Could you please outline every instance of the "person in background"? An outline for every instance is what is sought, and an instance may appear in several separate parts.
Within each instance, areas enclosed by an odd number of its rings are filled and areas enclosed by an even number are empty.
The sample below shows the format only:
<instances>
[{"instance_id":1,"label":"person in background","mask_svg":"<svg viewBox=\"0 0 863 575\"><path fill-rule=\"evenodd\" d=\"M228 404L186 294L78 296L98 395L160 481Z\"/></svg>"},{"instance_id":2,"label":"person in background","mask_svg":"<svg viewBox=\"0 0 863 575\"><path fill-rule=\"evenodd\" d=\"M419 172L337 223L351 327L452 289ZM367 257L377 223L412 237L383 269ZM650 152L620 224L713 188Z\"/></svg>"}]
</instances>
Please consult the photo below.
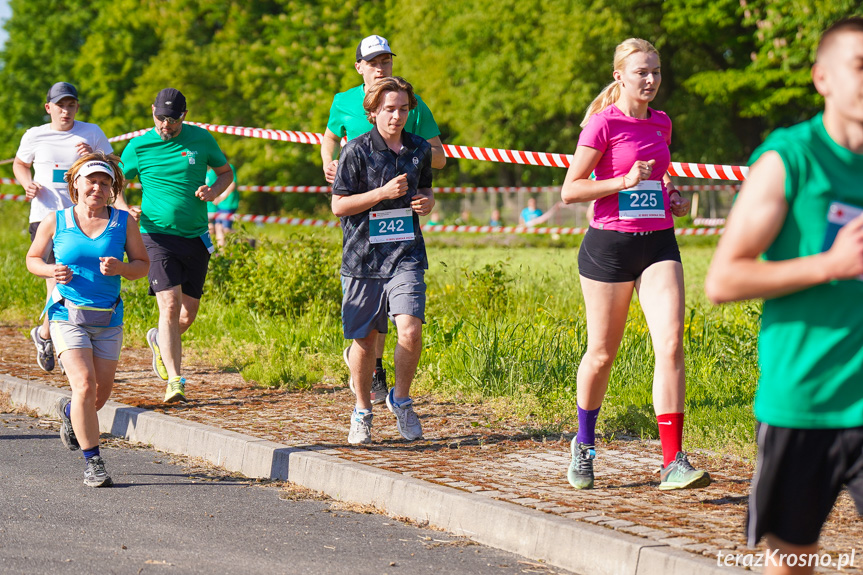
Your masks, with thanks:
<instances>
[{"instance_id":1,"label":"person in background","mask_svg":"<svg viewBox=\"0 0 863 575\"><path fill-rule=\"evenodd\" d=\"M824 111L790 128L776 130L752 155L749 174L732 209L705 281L707 296L715 303L764 298L758 349L760 373L754 406L757 428L758 459L749 499L746 533L751 548L766 537L765 575L813 573L821 529L844 485L863 517L863 308L858 304L863 296L863 193L863 100L859 97L863 79L863 18L855 17L837 22L822 33L811 74L815 88L824 98Z\"/></svg>"},{"instance_id":2,"label":"person in background","mask_svg":"<svg viewBox=\"0 0 863 575\"><path fill-rule=\"evenodd\" d=\"M32 243L40 223L49 213L72 206L64 176L66 172L79 157L94 151L112 153L112 146L99 126L74 119L79 109L78 91L71 83L57 81L48 91L44 108L51 119L50 123L28 129L22 138L13 163L13 172L18 182L24 189L27 200L31 202L29 220L29 232ZM45 371L52 371L55 366L54 347L50 335L48 318L45 314L43 323L32 330L30 334L37 350L37 364ZM53 291L56 282L50 276L46 282L48 298ZM46 262L52 265L55 261L54 252L49 249L46 253ZM118 208L128 209L121 197L118 201Z\"/></svg>"},{"instance_id":3,"label":"person in background","mask_svg":"<svg viewBox=\"0 0 863 575\"><path fill-rule=\"evenodd\" d=\"M684 276L672 216L683 216L689 211L689 202L675 190L666 171L670 164L671 121L665 113L649 107L661 83L660 57L654 46L645 40L631 38L616 46L612 81L588 107L573 159L560 192L564 204L595 201L595 212L578 254L580 281L585 302L588 344L577 373L578 432L571 442L568 480L576 490L594 487L595 430L600 408L607 390L610 372L624 333L633 292L637 292L650 334L654 350L653 399L663 457L659 490L706 487L711 482L708 472L693 468L682 448L685 394L683 339L684 317Z\"/></svg>"},{"instance_id":4,"label":"person in background","mask_svg":"<svg viewBox=\"0 0 863 575\"><path fill-rule=\"evenodd\" d=\"M57 354L62 360L72 391L72 398L63 397L58 403L62 443L70 450L82 449L85 459L84 484L90 487L106 487L113 484L100 453L98 412L110 397L122 345L124 308L120 293L121 277L133 281L147 275L149 260L139 231L133 221L130 226L128 212L111 206L126 185L115 156L97 152L84 155L72 165L68 172L68 190L73 206L47 214L39 225L26 257L27 269L37 276L54 279L56 284L45 310ZM57 262L46 262L47 254L53 248Z\"/></svg>"},{"instance_id":5,"label":"person in background","mask_svg":"<svg viewBox=\"0 0 863 575\"><path fill-rule=\"evenodd\" d=\"M496 227L502 227L503 225L501 217L500 209L495 209L491 211L491 216L489 222L489 226Z\"/></svg>"},{"instance_id":6,"label":"person in background","mask_svg":"<svg viewBox=\"0 0 863 575\"><path fill-rule=\"evenodd\" d=\"M531 225L531 223L541 217L543 213L537 206L537 201L535 197L530 197L527 202L527 205L520 213L519 221L520 225L525 226Z\"/></svg>"},{"instance_id":7,"label":"person in background","mask_svg":"<svg viewBox=\"0 0 863 575\"><path fill-rule=\"evenodd\" d=\"M382 78L393 77L393 53L386 39L378 35L372 35L365 38L358 44L354 66L363 79L362 84L347 91L335 95L330 111L328 123L322 140L321 155L324 173L327 182L333 184L338 164L338 150L343 137L350 141L362 134L368 133L373 127L363 106L365 94L374 82ZM408 132L419 136L429 142L432 149L432 168L442 169L447 162L440 136L440 130L428 107L416 93L417 106L410 111L405 127ZM386 336L381 333L376 350L376 363L372 385L373 404L384 403L387 392L386 373L382 362ZM349 365L350 347L343 352L344 361ZM349 385L354 390L354 382L350 378Z\"/></svg>"},{"instance_id":8,"label":"person in background","mask_svg":"<svg viewBox=\"0 0 863 575\"><path fill-rule=\"evenodd\" d=\"M229 165L234 176L233 181L222 193L211 202L207 202L208 222L208 227L211 237L216 237L216 244L222 248L226 242L226 234L231 232L233 227L233 216L239 207L239 191L237 187L237 181L236 170L233 164ZM212 186L218 177L212 169L208 167L205 182L207 186Z\"/></svg>"}]
</instances>

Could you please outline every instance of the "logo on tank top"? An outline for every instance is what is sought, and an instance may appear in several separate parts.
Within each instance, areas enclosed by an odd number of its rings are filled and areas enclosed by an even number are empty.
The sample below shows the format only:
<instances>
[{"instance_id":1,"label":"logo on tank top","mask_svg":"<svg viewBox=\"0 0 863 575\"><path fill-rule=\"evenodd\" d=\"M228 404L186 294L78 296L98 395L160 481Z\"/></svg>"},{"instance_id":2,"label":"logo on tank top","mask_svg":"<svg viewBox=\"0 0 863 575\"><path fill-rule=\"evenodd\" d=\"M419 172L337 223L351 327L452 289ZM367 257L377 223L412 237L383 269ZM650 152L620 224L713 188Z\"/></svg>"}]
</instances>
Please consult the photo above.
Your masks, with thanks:
<instances>
[{"instance_id":1,"label":"logo on tank top","mask_svg":"<svg viewBox=\"0 0 863 575\"><path fill-rule=\"evenodd\" d=\"M195 164L195 156L196 156L198 152L189 150L187 151L183 151L181 155L188 158L188 163L191 165Z\"/></svg>"}]
</instances>

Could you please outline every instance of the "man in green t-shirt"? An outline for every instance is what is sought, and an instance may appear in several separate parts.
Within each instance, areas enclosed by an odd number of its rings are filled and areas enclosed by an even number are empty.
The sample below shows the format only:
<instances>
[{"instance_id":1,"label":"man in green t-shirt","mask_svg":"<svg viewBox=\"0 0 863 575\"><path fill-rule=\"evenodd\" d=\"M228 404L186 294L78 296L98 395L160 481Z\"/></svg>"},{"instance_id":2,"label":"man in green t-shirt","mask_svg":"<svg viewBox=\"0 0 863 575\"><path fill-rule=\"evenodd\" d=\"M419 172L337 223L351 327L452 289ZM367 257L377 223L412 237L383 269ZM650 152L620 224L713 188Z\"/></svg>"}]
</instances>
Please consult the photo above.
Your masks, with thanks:
<instances>
[{"instance_id":1,"label":"man in green t-shirt","mask_svg":"<svg viewBox=\"0 0 863 575\"><path fill-rule=\"evenodd\" d=\"M192 324L197 314L213 246L208 232L206 203L218 197L233 182L232 170L214 138L204 129L183 123L187 113L185 96L173 87L159 91L152 109L155 128L132 140L123 151L121 159L125 178L139 177L143 188L139 222L151 263L149 274L149 293L156 296L159 313L159 327L148 330L147 341L153 352L153 367L158 376L167 382L165 402L185 401L185 379L181 374L181 336ZM218 175L211 187L205 183L208 165Z\"/></svg>"},{"instance_id":2,"label":"man in green t-shirt","mask_svg":"<svg viewBox=\"0 0 863 575\"><path fill-rule=\"evenodd\" d=\"M825 100L824 113L790 128L777 130L753 153L751 171L739 194L708 273L705 290L713 302L765 298L759 342L760 378L754 406L759 456L749 502L747 532L750 547L766 536L768 550L764 574L813 573L820 531L844 485L863 516L863 305L863 188L860 184L863 162L863 18L855 17L835 23L822 36L811 73L815 87Z\"/></svg>"},{"instance_id":3,"label":"man in green t-shirt","mask_svg":"<svg viewBox=\"0 0 863 575\"><path fill-rule=\"evenodd\" d=\"M233 228L233 221L232 217L237 211L239 204L239 193L237 186L236 167L230 163L230 167L233 174L233 181L222 193L211 202L207 202L208 222L208 227L211 237L215 237L217 246L221 247L225 246L226 236ZM205 184L212 186L217 179L217 175L212 169L208 167Z\"/></svg>"},{"instance_id":4,"label":"man in green t-shirt","mask_svg":"<svg viewBox=\"0 0 863 575\"><path fill-rule=\"evenodd\" d=\"M363 79L363 84L344 92L335 95L321 146L321 153L324 174L328 183L333 184L339 162L336 158L342 137L346 136L349 141L372 130L373 125L368 119L363 103L366 91L379 79L393 76L393 53L386 39L378 35L372 35L363 39L357 46L355 68ZM417 98L417 106L409 112L405 130L424 139L431 145L432 152L431 167L441 170L447 162L440 136L440 131L430 110L417 93L413 95ZM374 404L384 403L387 392L386 375L382 362L386 333L381 333L378 337L375 372L373 377L372 394ZM350 346L343 353L344 361L348 363ZM349 386L354 389L352 379Z\"/></svg>"}]
</instances>

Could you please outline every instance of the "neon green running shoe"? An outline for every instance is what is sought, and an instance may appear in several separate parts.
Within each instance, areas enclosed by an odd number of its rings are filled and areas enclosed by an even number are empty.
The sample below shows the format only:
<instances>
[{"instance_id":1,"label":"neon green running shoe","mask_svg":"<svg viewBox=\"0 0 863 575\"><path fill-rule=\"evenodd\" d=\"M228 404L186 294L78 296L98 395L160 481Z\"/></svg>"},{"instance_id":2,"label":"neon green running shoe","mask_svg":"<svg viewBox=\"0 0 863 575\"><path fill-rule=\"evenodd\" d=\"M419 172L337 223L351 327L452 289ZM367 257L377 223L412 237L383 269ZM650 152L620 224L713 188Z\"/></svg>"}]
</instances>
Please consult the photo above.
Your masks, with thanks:
<instances>
[{"instance_id":1,"label":"neon green running shoe","mask_svg":"<svg viewBox=\"0 0 863 575\"><path fill-rule=\"evenodd\" d=\"M678 452L674 460L666 467L660 468L660 481L659 490L669 490L707 487L712 482L709 473L703 470L696 470L690 463L684 452Z\"/></svg>"},{"instance_id":2,"label":"neon green running shoe","mask_svg":"<svg viewBox=\"0 0 863 575\"><path fill-rule=\"evenodd\" d=\"M184 377L176 376L169 381L166 387L165 397L164 401L167 403L182 402L186 402L187 400L185 394L185 385L186 381Z\"/></svg>"},{"instance_id":3,"label":"neon green running shoe","mask_svg":"<svg viewBox=\"0 0 863 575\"><path fill-rule=\"evenodd\" d=\"M162 359L158 342L158 332L157 328L151 328L146 335L147 342L153 354L153 368L156 374L163 380L168 381L168 373Z\"/></svg>"}]
</instances>

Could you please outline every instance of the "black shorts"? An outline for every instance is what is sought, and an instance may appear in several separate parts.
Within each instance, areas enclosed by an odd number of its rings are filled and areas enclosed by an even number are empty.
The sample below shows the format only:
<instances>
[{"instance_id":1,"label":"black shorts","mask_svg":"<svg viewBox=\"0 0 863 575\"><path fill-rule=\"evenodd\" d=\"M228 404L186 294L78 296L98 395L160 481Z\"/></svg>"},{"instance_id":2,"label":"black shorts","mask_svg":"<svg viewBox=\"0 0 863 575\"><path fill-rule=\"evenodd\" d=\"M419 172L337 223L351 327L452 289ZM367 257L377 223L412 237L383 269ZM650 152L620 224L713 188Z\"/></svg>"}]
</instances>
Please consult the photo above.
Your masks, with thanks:
<instances>
[{"instance_id":1,"label":"black shorts","mask_svg":"<svg viewBox=\"0 0 863 575\"><path fill-rule=\"evenodd\" d=\"M580 247L578 257L578 266L580 275L592 280L608 283L626 282L635 281L650 265L663 261L672 261L681 262L680 254L673 228L658 231L637 233L602 230L590 227Z\"/></svg>"},{"instance_id":2,"label":"black shorts","mask_svg":"<svg viewBox=\"0 0 863 575\"><path fill-rule=\"evenodd\" d=\"M30 233L31 243L34 241L38 228L41 222L31 222L28 227L29 235ZM53 239L50 244L51 248L47 258L46 257L44 261L49 264L53 264L56 262L53 250Z\"/></svg>"},{"instance_id":3,"label":"black shorts","mask_svg":"<svg viewBox=\"0 0 863 575\"><path fill-rule=\"evenodd\" d=\"M758 454L757 466L750 493L746 530L749 545L753 548L763 536L769 533L790 544L803 546L817 543L821 529L844 485L847 488L859 512L863 517L863 427L844 429L790 429L759 423L757 428Z\"/></svg>"},{"instance_id":4,"label":"black shorts","mask_svg":"<svg viewBox=\"0 0 863 575\"><path fill-rule=\"evenodd\" d=\"M166 234L150 234L144 233L142 237L150 259L150 266L148 274L150 295L178 286L182 287L182 293L196 299L201 298L206 277L210 255L207 247L201 238L188 238Z\"/></svg>"}]
</instances>

